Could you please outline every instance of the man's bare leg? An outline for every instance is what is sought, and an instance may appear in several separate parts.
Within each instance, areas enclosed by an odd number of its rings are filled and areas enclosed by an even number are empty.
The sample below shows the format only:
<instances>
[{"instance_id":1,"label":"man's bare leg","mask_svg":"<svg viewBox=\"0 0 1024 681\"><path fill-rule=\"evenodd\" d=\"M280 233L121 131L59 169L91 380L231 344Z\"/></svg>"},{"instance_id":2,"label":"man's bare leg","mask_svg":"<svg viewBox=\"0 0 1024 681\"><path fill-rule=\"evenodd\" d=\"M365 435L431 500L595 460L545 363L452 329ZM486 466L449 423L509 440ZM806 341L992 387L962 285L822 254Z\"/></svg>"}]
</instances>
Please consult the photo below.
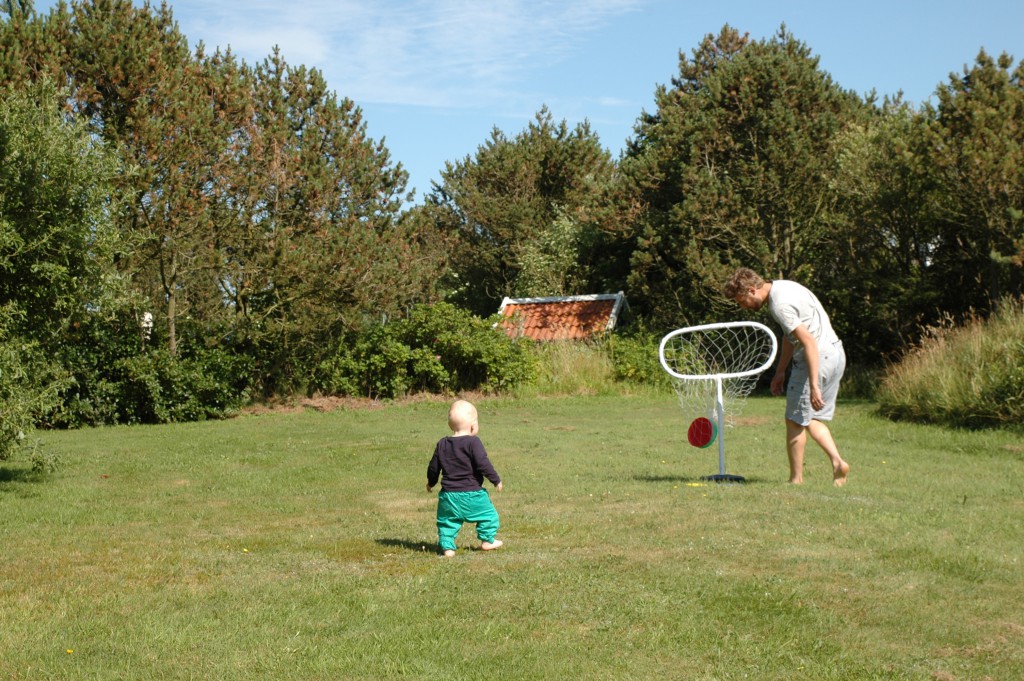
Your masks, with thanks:
<instances>
[{"instance_id":1,"label":"man's bare leg","mask_svg":"<svg viewBox=\"0 0 1024 681\"><path fill-rule=\"evenodd\" d=\"M823 450L829 458L833 468L834 485L838 487L845 484L851 467L842 459L828 427L823 421L812 420L807 429L811 437Z\"/></svg>"},{"instance_id":2,"label":"man's bare leg","mask_svg":"<svg viewBox=\"0 0 1024 681\"><path fill-rule=\"evenodd\" d=\"M803 480L803 468L807 429L803 426L789 419L786 419L787 435L787 452L789 460L790 470L790 477L789 482L793 484L802 484Z\"/></svg>"}]
</instances>

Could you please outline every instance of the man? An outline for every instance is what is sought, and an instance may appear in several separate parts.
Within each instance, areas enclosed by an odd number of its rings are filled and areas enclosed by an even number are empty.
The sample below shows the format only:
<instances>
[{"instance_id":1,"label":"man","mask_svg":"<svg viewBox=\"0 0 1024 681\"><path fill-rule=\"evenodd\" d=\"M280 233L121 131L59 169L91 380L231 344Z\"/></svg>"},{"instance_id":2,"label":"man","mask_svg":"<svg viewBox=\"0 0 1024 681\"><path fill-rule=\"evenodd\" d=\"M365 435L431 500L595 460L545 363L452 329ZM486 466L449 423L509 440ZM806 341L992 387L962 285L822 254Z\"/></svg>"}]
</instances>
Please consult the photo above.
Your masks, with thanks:
<instances>
[{"instance_id":1,"label":"man","mask_svg":"<svg viewBox=\"0 0 1024 681\"><path fill-rule=\"evenodd\" d=\"M803 483L803 465L806 440L808 435L822 448L832 464L834 486L846 484L850 467L841 457L826 422L832 420L840 382L845 369L846 360L842 343L832 328L828 315L814 294L802 285L788 280L765 281L760 275L747 268L739 268L725 283L722 293L746 310L758 310L767 304L769 313L781 326L784 333L777 370L771 382L772 394L782 395L786 370L791 361L793 366L786 395L787 450L790 467L790 482L797 485Z\"/></svg>"}]
</instances>

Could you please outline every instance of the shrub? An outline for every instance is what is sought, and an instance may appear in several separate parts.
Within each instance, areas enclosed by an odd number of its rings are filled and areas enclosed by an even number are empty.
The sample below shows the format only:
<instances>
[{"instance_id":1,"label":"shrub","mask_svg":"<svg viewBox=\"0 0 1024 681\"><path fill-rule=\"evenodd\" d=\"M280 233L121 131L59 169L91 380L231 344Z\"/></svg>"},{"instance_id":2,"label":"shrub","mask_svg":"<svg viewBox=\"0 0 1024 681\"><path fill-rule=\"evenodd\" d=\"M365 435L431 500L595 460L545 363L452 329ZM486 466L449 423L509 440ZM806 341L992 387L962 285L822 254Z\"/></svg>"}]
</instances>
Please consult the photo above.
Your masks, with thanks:
<instances>
[{"instance_id":1,"label":"shrub","mask_svg":"<svg viewBox=\"0 0 1024 681\"><path fill-rule=\"evenodd\" d=\"M218 349L206 349L188 356L174 357L165 349L151 349L143 353L120 360L114 369L118 421L130 423L161 423L203 420L224 415L241 404L246 395L244 388L240 390L239 385L248 371L247 360Z\"/></svg>"},{"instance_id":2,"label":"shrub","mask_svg":"<svg viewBox=\"0 0 1024 681\"><path fill-rule=\"evenodd\" d=\"M495 328L494 319L483 319L447 303L415 306L406 319L394 321L345 336L333 354L318 365L311 379L312 390L327 394L362 396L376 399L398 397L413 391L445 393L464 390L507 391L530 380L534 372L528 342L512 340Z\"/></svg>"},{"instance_id":3,"label":"shrub","mask_svg":"<svg viewBox=\"0 0 1024 681\"><path fill-rule=\"evenodd\" d=\"M339 345L336 353L321 363L314 375L313 387L323 393L380 398L404 394L410 386L409 365L412 355L411 350L394 336L395 328L384 325L372 328L363 333L350 336Z\"/></svg>"},{"instance_id":4,"label":"shrub","mask_svg":"<svg viewBox=\"0 0 1024 681\"><path fill-rule=\"evenodd\" d=\"M224 416L244 403L248 396L246 387L252 363L248 358L217 349L208 349L185 356L172 356L167 349L152 348L143 352L115 359L110 366L100 369L79 367L72 386L65 394L63 405L49 417L53 424L69 427L118 423L160 423L194 421Z\"/></svg>"},{"instance_id":5,"label":"shrub","mask_svg":"<svg viewBox=\"0 0 1024 681\"><path fill-rule=\"evenodd\" d=\"M159 423L201 420L225 415L247 401L256 364L250 356L222 347L206 347L196 337L179 337L179 354L173 356L155 336L144 342L137 321L138 316L130 306L107 309L105 313L84 315L68 331L60 360L73 376L61 396L61 403L43 420L47 426L70 428L120 423Z\"/></svg>"},{"instance_id":6,"label":"shrub","mask_svg":"<svg viewBox=\"0 0 1024 681\"><path fill-rule=\"evenodd\" d=\"M880 387L878 397L880 411L887 417L971 428L1002 426L1020 427L1024 420L1024 312L1021 300L1007 299L988 320L973 318L961 325L947 324L929 329L920 344L907 353L898 364L889 367Z\"/></svg>"},{"instance_id":7,"label":"shrub","mask_svg":"<svg viewBox=\"0 0 1024 681\"><path fill-rule=\"evenodd\" d=\"M641 329L627 335L609 337L607 346L614 369L614 376L617 381L640 385L669 386L670 380L660 363L658 353L661 337Z\"/></svg>"},{"instance_id":8,"label":"shrub","mask_svg":"<svg viewBox=\"0 0 1024 681\"><path fill-rule=\"evenodd\" d=\"M0 460L11 459L18 451L28 448L33 468L38 471L50 470L55 466L56 459L32 440L31 434L38 419L59 404L61 390L69 381L68 375L54 362L46 354L36 342L11 336L8 332L10 319L17 315L12 305L0 308Z\"/></svg>"}]
</instances>

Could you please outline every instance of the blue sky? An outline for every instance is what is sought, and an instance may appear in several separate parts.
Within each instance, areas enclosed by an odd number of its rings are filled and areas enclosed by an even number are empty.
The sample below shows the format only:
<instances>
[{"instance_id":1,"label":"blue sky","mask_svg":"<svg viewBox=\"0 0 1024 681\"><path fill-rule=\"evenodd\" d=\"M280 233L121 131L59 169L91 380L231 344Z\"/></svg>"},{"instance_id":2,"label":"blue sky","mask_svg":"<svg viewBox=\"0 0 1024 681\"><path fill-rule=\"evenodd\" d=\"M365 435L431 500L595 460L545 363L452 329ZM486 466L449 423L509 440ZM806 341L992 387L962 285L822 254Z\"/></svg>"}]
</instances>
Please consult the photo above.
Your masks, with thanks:
<instances>
[{"instance_id":1,"label":"blue sky","mask_svg":"<svg viewBox=\"0 0 1024 681\"><path fill-rule=\"evenodd\" d=\"M973 62L981 47L994 56L1006 51L1018 60L1024 58L1024 0L862 0L855 2L816 0L296 0L168 0L183 33L193 46L202 40L210 51L228 46L249 64L261 62L277 44L288 64L318 67L336 94L352 99L362 108L371 137L384 140L394 159L406 168L419 203L446 164L473 154L496 126L511 137L525 128L542 105L572 126L586 119L614 157L618 157L641 111L654 109L653 96L657 84L667 84L677 72L679 51L689 54L708 33L716 33L727 23L757 40L774 35L782 23L820 58L820 66L842 87L864 94L873 89L881 95L899 92L916 105L930 98L938 85ZM44 12L54 1L37 0L36 8Z\"/></svg>"}]
</instances>

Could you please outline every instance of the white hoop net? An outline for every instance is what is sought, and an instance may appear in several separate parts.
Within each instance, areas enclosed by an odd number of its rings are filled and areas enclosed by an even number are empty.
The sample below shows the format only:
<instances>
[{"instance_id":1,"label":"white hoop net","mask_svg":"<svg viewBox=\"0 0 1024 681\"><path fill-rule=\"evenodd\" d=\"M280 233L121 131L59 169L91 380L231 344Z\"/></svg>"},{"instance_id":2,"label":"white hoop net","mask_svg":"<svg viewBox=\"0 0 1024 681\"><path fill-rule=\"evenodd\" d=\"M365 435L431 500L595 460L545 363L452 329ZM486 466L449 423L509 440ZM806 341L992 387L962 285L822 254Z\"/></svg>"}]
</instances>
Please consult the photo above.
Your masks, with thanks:
<instances>
[{"instance_id":1,"label":"white hoop net","mask_svg":"<svg viewBox=\"0 0 1024 681\"><path fill-rule=\"evenodd\" d=\"M671 332L662 339L659 349L659 360L672 379L672 383L687 422L702 416L718 424L719 475L710 478L743 480L736 476L725 476L724 429L735 425L735 419L741 412L745 399L755 386L760 374L771 366L777 351L777 341L773 331L758 322L744 321L688 327Z\"/></svg>"},{"instance_id":2,"label":"white hoop net","mask_svg":"<svg viewBox=\"0 0 1024 681\"><path fill-rule=\"evenodd\" d=\"M659 351L659 358L663 367L669 374L685 415L691 419L701 416L717 421L717 379L721 379L724 414L724 426L733 426L747 396L754 388L761 373L772 365L777 351L777 340L769 328L757 322L735 322L689 327L671 332L662 339Z\"/></svg>"}]
</instances>

